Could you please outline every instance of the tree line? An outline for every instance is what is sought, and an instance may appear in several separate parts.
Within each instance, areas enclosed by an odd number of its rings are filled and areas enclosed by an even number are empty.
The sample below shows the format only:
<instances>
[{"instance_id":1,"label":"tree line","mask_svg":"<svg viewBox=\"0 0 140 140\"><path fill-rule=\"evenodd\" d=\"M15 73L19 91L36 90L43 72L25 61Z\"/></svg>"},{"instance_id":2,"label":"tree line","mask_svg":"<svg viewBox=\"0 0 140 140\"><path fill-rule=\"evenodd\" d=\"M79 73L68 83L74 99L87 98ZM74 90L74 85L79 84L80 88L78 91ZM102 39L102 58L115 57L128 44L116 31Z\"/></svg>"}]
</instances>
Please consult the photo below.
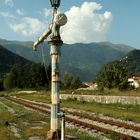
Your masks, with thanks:
<instances>
[{"instance_id":1,"label":"tree line","mask_svg":"<svg viewBox=\"0 0 140 140\"><path fill-rule=\"evenodd\" d=\"M40 64L32 63L31 64L23 65L18 64L14 65L11 69L3 78L4 79L0 79L0 90L23 89L43 89L47 90L50 89L51 81L51 67L50 65L45 69L44 65ZM115 62L117 63L110 63L104 66L98 74L96 78L96 80L98 87L99 90L109 89L116 88L120 90L127 89L130 87L128 82L128 78L132 76L132 74L125 65ZM60 85L61 89L77 89L81 86L81 82L79 77L77 76L72 76L72 75L68 73L64 73L61 77L61 80Z\"/></svg>"},{"instance_id":2,"label":"tree line","mask_svg":"<svg viewBox=\"0 0 140 140\"><path fill-rule=\"evenodd\" d=\"M51 65L44 67L45 66L41 64L31 63L32 64L23 65L17 64L13 65L10 71L4 75L3 79L0 79L0 89L1 91L4 90L23 89L34 89L38 90L43 89L47 90L50 89L51 81ZM62 89L77 89L81 84L80 78L72 75L68 73L66 73L62 76L61 80L60 85Z\"/></svg>"}]
</instances>

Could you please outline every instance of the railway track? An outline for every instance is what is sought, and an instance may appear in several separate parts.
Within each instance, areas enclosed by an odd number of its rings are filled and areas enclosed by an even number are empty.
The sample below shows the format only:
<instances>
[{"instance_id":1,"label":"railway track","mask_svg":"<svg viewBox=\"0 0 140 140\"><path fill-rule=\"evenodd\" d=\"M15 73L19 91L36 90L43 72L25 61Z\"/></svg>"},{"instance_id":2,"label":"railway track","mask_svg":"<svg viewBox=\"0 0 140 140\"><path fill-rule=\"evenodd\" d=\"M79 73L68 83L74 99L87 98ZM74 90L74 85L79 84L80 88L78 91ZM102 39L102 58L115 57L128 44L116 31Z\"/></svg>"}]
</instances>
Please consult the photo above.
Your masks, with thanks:
<instances>
[{"instance_id":1,"label":"railway track","mask_svg":"<svg viewBox=\"0 0 140 140\"><path fill-rule=\"evenodd\" d=\"M107 134L112 133L116 134L119 138L119 139L124 140L140 140L140 137L135 136L130 134L125 134L122 132L118 132L114 130L105 128L106 127L101 127L98 125L94 125L96 124L90 123L90 122L94 121L105 124L105 125L109 125L114 126L128 130L131 130L137 133L139 133L140 132L140 128L139 126L135 126L131 124L129 124L122 122L111 120L103 119L97 116L93 115L86 114L82 115L80 112L72 111L61 109L62 112L66 112L70 114L65 117L67 122L73 122L71 123L84 127L82 128L87 128L91 130L95 130L99 132L102 132ZM19 104L21 104L27 107L29 107L33 109L37 110L44 113L50 114L50 105L45 104L32 101L23 99L10 96L9 96L5 98L9 100L10 100ZM84 121L85 118L88 121Z\"/></svg>"}]
</instances>

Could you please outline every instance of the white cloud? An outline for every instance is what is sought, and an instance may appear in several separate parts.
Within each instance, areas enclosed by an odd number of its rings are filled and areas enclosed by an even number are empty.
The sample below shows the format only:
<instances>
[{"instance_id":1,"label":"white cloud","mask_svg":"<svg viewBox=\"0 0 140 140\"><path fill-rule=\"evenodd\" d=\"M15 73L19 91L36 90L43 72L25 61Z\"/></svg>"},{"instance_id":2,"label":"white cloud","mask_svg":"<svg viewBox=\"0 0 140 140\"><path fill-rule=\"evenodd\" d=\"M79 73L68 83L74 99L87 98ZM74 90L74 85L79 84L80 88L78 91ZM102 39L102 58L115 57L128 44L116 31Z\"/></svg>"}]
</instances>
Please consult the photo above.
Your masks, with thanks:
<instances>
[{"instance_id":1,"label":"white cloud","mask_svg":"<svg viewBox=\"0 0 140 140\"><path fill-rule=\"evenodd\" d=\"M45 17L47 17L51 15L52 13L52 9L50 9L44 8L43 11Z\"/></svg>"},{"instance_id":2,"label":"white cloud","mask_svg":"<svg viewBox=\"0 0 140 140\"><path fill-rule=\"evenodd\" d=\"M15 16L8 12L0 12L0 16L1 16L5 18L15 18Z\"/></svg>"},{"instance_id":3,"label":"white cloud","mask_svg":"<svg viewBox=\"0 0 140 140\"><path fill-rule=\"evenodd\" d=\"M79 7L73 6L70 10L66 12L66 14L68 18L68 22L62 29L62 38L65 43L70 43L68 44L79 42L85 43L94 42L105 41L106 39L107 33L110 27L112 19L112 15L111 12L106 11L103 13L97 11L100 11L102 7L101 5L96 3L97 2L84 2L81 7Z\"/></svg>"},{"instance_id":4,"label":"white cloud","mask_svg":"<svg viewBox=\"0 0 140 140\"><path fill-rule=\"evenodd\" d=\"M26 15L25 14L25 13L23 9L20 9L16 10L16 13L20 16Z\"/></svg>"},{"instance_id":5,"label":"white cloud","mask_svg":"<svg viewBox=\"0 0 140 140\"><path fill-rule=\"evenodd\" d=\"M106 19L110 19L112 16L111 12L106 11L104 14L104 16Z\"/></svg>"},{"instance_id":6,"label":"white cloud","mask_svg":"<svg viewBox=\"0 0 140 140\"><path fill-rule=\"evenodd\" d=\"M21 19L20 23L18 23L10 24L10 28L15 32L19 33L25 36L31 36L41 32L45 29L45 24L37 19L35 18L26 17L22 19Z\"/></svg>"},{"instance_id":7,"label":"white cloud","mask_svg":"<svg viewBox=\"0 0 140 140\"><path fill-rule=\"evenodd\" d=\"M13 7L14 3L14 0L5 0L5 2L4 0L5 4L11 7Z\"/></svg>"}]
</instances>

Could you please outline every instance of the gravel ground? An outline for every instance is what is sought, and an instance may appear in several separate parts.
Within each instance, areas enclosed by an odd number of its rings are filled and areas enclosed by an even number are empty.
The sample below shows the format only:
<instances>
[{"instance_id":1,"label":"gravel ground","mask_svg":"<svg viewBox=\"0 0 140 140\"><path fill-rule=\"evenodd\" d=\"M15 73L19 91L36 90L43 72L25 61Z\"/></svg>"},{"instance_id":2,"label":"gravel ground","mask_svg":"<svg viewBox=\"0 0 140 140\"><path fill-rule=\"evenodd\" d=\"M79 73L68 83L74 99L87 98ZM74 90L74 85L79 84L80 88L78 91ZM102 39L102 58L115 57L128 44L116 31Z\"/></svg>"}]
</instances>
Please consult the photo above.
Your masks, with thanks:
<instances>
[{"instance_id":1,"label":"gravel ground","mask_svg":"<svg viewBox=\"0 0 140 140\"><path fill-rule=\"evenodd\" d=\"M97 115L94 113L89 112L77 109L64 108L64 109L69 111L76 112L84 114L84 113L87 114L96 116L101 118L102 119L110 120L117 121L123 123L121 122L125 123L139 127L140 127L140 123L136 123L131 121L126 121L119 119L118 119L111 117L105 116L102 114Z\"/></svg>"},{"instance_id":2,"label":"gravel ground","mask_svg":"<svg viewBox=\"0 0 140 140\"><path fill-rule=\"evenodd\" d=\"M82 127L75 125L72 123L67 123L66 121L66 128L72 129L76 129L80 132L82 132L86 133L90 136L94 138L96 138L100 140L112 140L104 136L104 134L100 132L97 132L94 130L83 129Z\"/></svg>"},{"instance_id":3,"label":"gravel ground","mask_svg":"<svg viewBox=\"0 0 140 140\"><path fill-rule=\"evenodd\" d=\"M9 127L10 131L14 134L15 138L19 140L22 140L21 136L19 132L19 130L16 125L16 124L11 123Z\"/></svg>"},{"instance_id":4,"label":"gravel ground","mask_svg":"<svg viewBox=\"0 0 140 140\"><path fill-rule=\"evenodd\" d=\"M128 135L134 136L135 137L140 138L140 132L137 132L132 130L119 127L113 125L105 124L100 122L94 121L88 119L84 119L77 116L67 115L67 116L75 119L79 119L81 121L91 124L104 128L108 129L121 133Z\"/></svg>"}]
</instances>

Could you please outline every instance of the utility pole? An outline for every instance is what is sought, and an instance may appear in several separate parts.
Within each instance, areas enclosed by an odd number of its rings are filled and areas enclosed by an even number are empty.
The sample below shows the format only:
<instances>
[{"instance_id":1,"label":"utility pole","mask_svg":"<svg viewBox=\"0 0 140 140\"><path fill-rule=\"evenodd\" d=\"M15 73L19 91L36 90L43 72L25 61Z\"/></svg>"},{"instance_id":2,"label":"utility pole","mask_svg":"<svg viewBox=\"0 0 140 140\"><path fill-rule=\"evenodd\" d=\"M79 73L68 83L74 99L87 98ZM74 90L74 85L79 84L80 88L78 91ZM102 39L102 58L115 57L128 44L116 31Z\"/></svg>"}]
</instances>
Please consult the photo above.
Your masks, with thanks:
<instances>
[{"instance_id":1,"label":"utility pole","mask_svg":"<svg viewBox=\"0 0 140 140\"><path fill-rule=\"evenodd\" d=\"M51 40L47 42L50 46L51 64L52 71L51 74L51 115L50 130L47 135L47 140L60 140L61 134L60 122L60 118L58 114L60 113L60 99L59 95L60 83L59 60L61 53L61 47L63 43L62 39L61 41L60 31L60 27L66 24L67 23L67 19L66 15L62 13L60 14L57 13L57 10L60 4L60 0L50 0L51 2L51 4L54 9L52 24L49 27L48 31L43 33L33 45L33 50L36 50L37 46L43 42L50 34L51 36Z\"/></svg>"}]
</instances>

